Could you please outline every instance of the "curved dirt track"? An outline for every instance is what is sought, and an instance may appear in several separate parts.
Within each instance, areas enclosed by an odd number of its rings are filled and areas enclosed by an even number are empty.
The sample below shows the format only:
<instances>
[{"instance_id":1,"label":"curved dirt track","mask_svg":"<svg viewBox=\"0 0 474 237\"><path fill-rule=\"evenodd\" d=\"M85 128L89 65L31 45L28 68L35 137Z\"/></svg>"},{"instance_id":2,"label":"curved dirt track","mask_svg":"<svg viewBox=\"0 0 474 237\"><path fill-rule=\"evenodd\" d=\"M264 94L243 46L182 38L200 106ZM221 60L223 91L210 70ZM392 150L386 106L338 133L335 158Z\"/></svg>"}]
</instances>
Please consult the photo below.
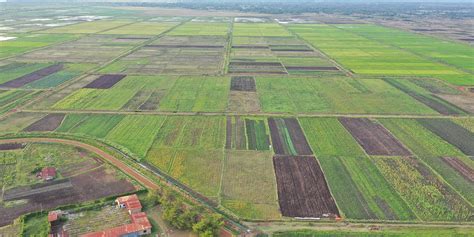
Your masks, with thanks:
<instances>
[{"instance_id":1,"label":"curved dirt track","mask_svg":"<svg viewBox=\"0 0 474 237\"><path fill-rule=\"evenodd\" d=\"M13 139L6 139L0 140L0 144L3 143L17 143L40 142L57 143L79 147L96 154L103 158L105 160L109 162L120 170L133 178L149 189L158 189L159 186L124 163L118 159L113 156L94 146L84 143L78 141L65 139L47 138L17 138Z\"/></svg>"}]
</instances>

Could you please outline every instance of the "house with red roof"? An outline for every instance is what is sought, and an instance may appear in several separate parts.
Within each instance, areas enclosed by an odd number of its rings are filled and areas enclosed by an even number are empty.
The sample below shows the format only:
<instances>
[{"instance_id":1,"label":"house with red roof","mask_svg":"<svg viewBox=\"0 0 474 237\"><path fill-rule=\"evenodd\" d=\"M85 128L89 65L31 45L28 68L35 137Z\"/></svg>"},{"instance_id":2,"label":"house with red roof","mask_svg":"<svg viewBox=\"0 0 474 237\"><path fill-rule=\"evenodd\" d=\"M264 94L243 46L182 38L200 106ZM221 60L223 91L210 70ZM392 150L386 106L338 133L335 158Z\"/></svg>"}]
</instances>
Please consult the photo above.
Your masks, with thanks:
<instances>
[{"instance_id":1,"label":"house with red roof","mask_svg":"<svg viewBox=\"0 0 474 237\"><path fill-rule=\"evenodd\" d=\"M54 179L56 176L56 168L52 167L44 167L37 175L37 177L39 177L45 181L49 181Z\"/></svg>"},{"instance_id":2,"label":"house with red roof","mask_svg":"<svg viewBox=\"0 0 474 237\"><path fill-rule=\"evenodd\" d=\"M152 225L147 217L145 212L141 212L142 206L136 194L120 197L115 200L117 207L127 209L131 219L131 223L101 231L81 235L81 237L135 237L151 233Z\"/></svg>"}]
</instances>

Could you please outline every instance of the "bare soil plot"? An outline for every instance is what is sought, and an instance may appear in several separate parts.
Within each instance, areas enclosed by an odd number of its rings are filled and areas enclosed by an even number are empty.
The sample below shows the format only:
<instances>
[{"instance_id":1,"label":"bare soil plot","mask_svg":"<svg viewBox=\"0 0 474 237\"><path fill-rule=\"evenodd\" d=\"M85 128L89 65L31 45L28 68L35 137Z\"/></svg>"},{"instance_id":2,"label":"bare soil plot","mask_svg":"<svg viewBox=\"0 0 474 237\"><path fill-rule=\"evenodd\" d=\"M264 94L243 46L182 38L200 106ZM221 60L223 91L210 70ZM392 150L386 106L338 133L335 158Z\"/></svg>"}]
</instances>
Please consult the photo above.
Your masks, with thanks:
<instances>
[{"instance_id":1,"label":"bare soil plot","mask_svg":"<svg viewBox=\"0 0 474 237\"><path fill-rule=\"evenodd\" d=\"M0 144L0 151L11 150L15 150L22 149L27 145L24 143L2 143L4 144Z\"/></svg>"},{"instance_id":2,"label":"bare soil plot","mask_svg":"<svg viewBox=\"0 0 474 237\"><path fill-rule=\"evenodd\" d=\"M64 114L49 114L44 117L28 126L23 131L29 132L40 131L54 131L60 125L63 120L65 116Z\"/></svg>"},{"instance_id":3,"label":"bare soil plot","mask_svg":"<svg viewBox=\"0 0 474 237\"><path fill-rule=\"evenodd\" d=\"M466 111L471 112L469 113L474 113L474 96L464 95L435 95L461 108Z\"/></svg>"},{"instance_id":4,"label":"bare soil plot","mask_svg":"<svg viewBox=\"0 0 474 237\"><path fill-rule=\"evenodd\" d=\"M235 61L231 61L229 65L229 69L228 72L231 73L257 74L287 74L282 64L278 62L251 62Z\"/></svg>"},{"instance_id":5,"label":"bare soil plot","mask_svg":"<svg viewBox=\"0 0 474 237\"><path fill-rule=\"evenodd\" d=\"M27 84L38 80L62 70L64 66L61 64L55 64L57 65L52 65L23 76L7 82L0 84L0 87L19 88Z\"/></svg>"},{"instance_id":6,"label":"bare soil plot","mask_svg":"<svg viewBox=\"0 0 474 237\"><path fill-rule=\"evenodd\" d=\"M250 76L235 76L231 78L231 90L234 91L243 91L254 92L256 91L255 78Z\"/></svg>"},{"instance_id":7,"label":"bare soil plot","mask_svg":"<svg viewBox=\"0 0 474 237\"><path fill-rule=\"evenodd\" d=\"M339 71L339 68L335 67L331 67L317 66L286 66L286 69L289 70L309 71Z\"/></svg>"},{"instance_id":8,"label":"bare soil plot","mask_svg":"<svg viewBox=\"0 0 474 237\"><path fill-rule=\"evenodd\" d=\"M450 166L456 170L464 177L471 182L474 183L474 170L463 162L463 161L455 157L443 157L443 160Z\"/></svg>"},{"instance_id":9,"label":"bare soil plot","mask_svg":"<svg viewBox=\"0 0 474 237\"><path fill-rule=\"evenodd\" d=\"M237 116L234 117L228 116L226 120L227 121L226 128L226 149L246 150L247 148L247 140L245 132L245 122L241 117Z\"/></svg>"},{"instance_id":10,"label":"bare soil plot","mask_svg":"<svg viewBox=\"0 0 474 237\"><path fill-rule=\"evenodd\" d=\"M369 155L392 156L408 156L412 154L394 137L381 125L366 118L339 118L339 120L342 124L351 134L364 149Z\"/></svg>"},{"instance_id":11,"label":"bare soil plot","mask_svg":"<svg viewBox=\"0 0 474 237\"><path fill-rule=\"evenodd\" d=\"M469 156L474 156L474 133L459 125L450 120L444 119L417 119L423 126L443 139L456 147L460 150L465 154Z\"/></svg>"},{"instance_id":12,"label":"bare soil plot","mask_svg":"<svg viewBox=\"0 0 474 237\"><path fill-rule=\"evenodd\" d=\"M100 168L84 173L78 175L62 181L49 183L28 187L22 187L5 191L7 197L15 194L17 199L26 200L26 203L15 205L11 207L0 206L0 211L2 215L0 218L0 226L11 223L14 219L23 214L40 210L45 210L54 208L58 206L98 199L99 198L131 192L136 190L133 184L124 179L119 179L114 172L109 169L101 166Z\"/></svg>"},{"instance_id":13,"label":"bare soil plot","mask_svg":"<svg viewBox=\"0 0 474 237\"><path fill-rule=\"evenodd\" d=\"M229 102L227 110L229 111L236 112L248 113L253 112L260 112L261 110L261 106L259 98L257 93L255 92L235 91L231 91L229 94Z\"/></svg>"},{"instance_id":14,"label":"bare soil plot","mask_svg":"<svg viewBox=\"0 0 474 237\"><path fill-rule=\"evenodd\" d=\"M333 217L339 214L337 207L327 185L324 175L315 157L307 156L275 156L273 160L277 181L278 193L280 208L283 216L294 217Z\"/></svg>"},{"instance_id":15,"label":"bare soil plot","mask_svg":"<svg viewBox=\"0 0 474 237\"><path fill-rule=\"evenodd\" d=\"M107 74L101 76L85 86L84 88L106 89L110 88L121 80L126 77L126 75L114 74Z\"/></svg>"},{"instance_id":16,"label":"bare soil plot","mask_svg":"<svg viewBox=\"0 0 474 237\"><path fill-rule=\"evenodd\" d=\"M281 155L311 155L313 154L311 149L298 122L295 118L268 118L268 124L270 129L273 148L276 154Z\"/></svg>"}]
</instances>

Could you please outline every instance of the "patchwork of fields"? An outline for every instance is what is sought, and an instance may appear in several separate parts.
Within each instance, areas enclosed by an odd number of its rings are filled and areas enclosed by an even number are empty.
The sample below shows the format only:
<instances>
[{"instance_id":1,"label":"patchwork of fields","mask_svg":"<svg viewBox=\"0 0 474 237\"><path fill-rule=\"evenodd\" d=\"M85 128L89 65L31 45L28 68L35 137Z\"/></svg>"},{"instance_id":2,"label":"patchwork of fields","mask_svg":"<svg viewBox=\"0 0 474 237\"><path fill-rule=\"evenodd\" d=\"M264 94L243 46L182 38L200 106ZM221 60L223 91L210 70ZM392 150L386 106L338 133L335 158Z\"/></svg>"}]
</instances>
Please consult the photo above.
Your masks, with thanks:
<instances>
[{"instance_id":1,"label":"patchwork of fields","mask_svg":"<svg viewBox=\"0 0 474 237\"><path fill-rule=\"evenodd\" d=\"M11 136L64 136L99 140L129 155L139 164L161 172L173 183L179 183L218 208L243 220L290 220L301 218L335 220L425 222L474 222L474 65L474 49L470 45L372 24L281 24L269 18L223 17L180 17L150 16L146 18L116 13L90 20L79 18L62 25L41 27L33 32L19 26L11 32L16 38L0 42L0 138ZM7 171L9 167L23 165L14 153L0 146L0 171ZM5 174L0 181L4 188L11 186L12 178ZM27 185L30 178L16 171L19 183Z\"/></svg>"}]
</instances>

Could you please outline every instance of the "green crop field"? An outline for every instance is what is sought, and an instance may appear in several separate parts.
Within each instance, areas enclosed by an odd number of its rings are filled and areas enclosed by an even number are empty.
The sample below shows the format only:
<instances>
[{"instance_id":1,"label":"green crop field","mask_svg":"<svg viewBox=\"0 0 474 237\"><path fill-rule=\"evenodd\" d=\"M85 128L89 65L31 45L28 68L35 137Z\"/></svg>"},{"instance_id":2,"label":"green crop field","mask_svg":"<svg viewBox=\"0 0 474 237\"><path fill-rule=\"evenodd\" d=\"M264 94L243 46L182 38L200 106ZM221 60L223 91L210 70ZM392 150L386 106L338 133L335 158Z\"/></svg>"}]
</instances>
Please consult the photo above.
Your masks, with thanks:
<instances>
[{"instance_id":1,"label":"green crop field","mask_svg":"<svg viewBox=\"0 0 474 237\"><path fill-rule=\"evenodd\" d=\"M35 49L47 46L66 41L75 39L79 36L71 34L56 34L52 35L46 34L30 34L21 36L16 39L7 41L1 41L0 54L0 58L8 57L26 52Z\"/></svg>"},{"instance_id":2,"label":"green crop field","mask_svg":"<svg viewBox=\"0 0 474 237\"><path fill-rule=\"evenodd\" d=\"M98 33L110 29L122 26L123 25L132 23L133 22L125 21L115 21L104 20L100 21L97 21L81 23L62 27L54 28L44 31L41 32L44 33L70 33L81 34Z\"/></svg>"},{"instance_id":3,"label":"green crop field","mask_svg":"<svg viewBox=\"0 0 474 237\"><path fill-rule=\"evenodd\" d=\"M101 33L102 34L121 34L128 35L126 34L135 35L156 35L160 34L176 25L176 23L171 23L165 22L161 23L157 22L139 22L137 23L131 24L112 29Z\"/></svg>"},{"instance_id":4,"label":"green crop field","mask_svg":"<svg viewBox=\"0 0 474 237\"><path fill-rule=\"evenodd\" d=\"M177 36L223 36L227 35L228 31L229 25L228 23L211 23L191 22L187 22L179 26L167 34Z\"/></svg>"}]
</instances>

